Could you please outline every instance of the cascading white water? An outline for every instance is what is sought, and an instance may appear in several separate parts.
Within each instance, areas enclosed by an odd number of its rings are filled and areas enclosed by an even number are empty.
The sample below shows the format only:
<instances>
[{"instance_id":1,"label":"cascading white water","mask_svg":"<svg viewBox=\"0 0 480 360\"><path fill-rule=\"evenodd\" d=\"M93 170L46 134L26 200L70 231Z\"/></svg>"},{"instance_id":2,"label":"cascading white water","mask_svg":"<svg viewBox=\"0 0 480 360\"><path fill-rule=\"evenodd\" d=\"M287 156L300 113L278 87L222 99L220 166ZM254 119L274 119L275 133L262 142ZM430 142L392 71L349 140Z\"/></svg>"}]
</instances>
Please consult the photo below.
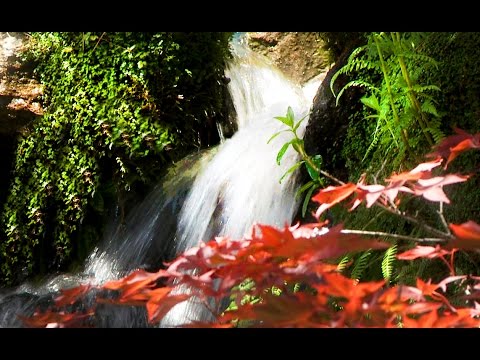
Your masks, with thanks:
<instances>
[{"instance_id":1,"label":"cascading white water","mask_svg":"<svg viewBox=\"0 0 480 360\"><path fill-rule=\"evenodd\" d=\"M273 117L285 115L287 108L291 105L297 121L307 115L320 79L301 88L291 82L274 66L263 57L251 51L240 39L232 44L234 56L226 71L226 76L230 78L229 89L232 96L238 120L238 130L233 137L224 141L218 147L182 160L163 180L145 200L129 213L122 226L116 221L104 236L105 240L89 257L82 272L72 275L67 274L54 277L40 285L24 284L16 289L0 295L0 327L22 326L17 314L31 314L38 300L62 288L72 287L87 281L99 284L107 280L119 278L134 269L149 266L158 266L162 256L178 254L202 241L221 235L240 240L249 231L255 222L279 226L291 222L298 205L295 199L296 175L286 177L281 184L278 179L299 159L297 153L291 147L285 154L279 167L276 162L276 155L283 144L291 139L291 133L283 133L267 144L268 139L277 132L287 127ZM97 326L114 327L127 327L146 326L145 314L137 309L117 308L97 310ZM209 318L208 310L191 300L174 307L162 321L161 326L169 327ZM296 132L302 137L308 121L306 118Z\"/></svg>"},{"instance_id":2,"label":"cascading white water","mask_svg":"<svg viewBox=\"0 0 480 360\"><path fill-rule=\"evenodd\" d=\"M308 114L313 95L309 90L310 99L302 88L292 83L275 67L267 62L266 59L250 50L243 42L233 43L234 57L226 71L226 76L230 78L229 89L232 96L238 119L238 132L220 146L217 153L197 177L179 215L176 246L178 253L218 235L240 240L249 231L255 222L283 227L286 223L290 224L297 208L295 197L296 184L295 175L285 178L281 184L279 180L285 172L299 160L298 154L290 147L282 158L280 167L276 162L276 156L283 144L292 139L292 133L283 133L267 144L270 137L277 132L287 128L284 124L274 118L278 116L285 116L288 106L292 107L297 121ZM200 305L192 301L176 305L167 315L162 322L162 326L174 326L192 321L204 320L208 319L208 312ZM307 118L296 132L302 137L308 121Z\"/></svg>"}]
</instances>

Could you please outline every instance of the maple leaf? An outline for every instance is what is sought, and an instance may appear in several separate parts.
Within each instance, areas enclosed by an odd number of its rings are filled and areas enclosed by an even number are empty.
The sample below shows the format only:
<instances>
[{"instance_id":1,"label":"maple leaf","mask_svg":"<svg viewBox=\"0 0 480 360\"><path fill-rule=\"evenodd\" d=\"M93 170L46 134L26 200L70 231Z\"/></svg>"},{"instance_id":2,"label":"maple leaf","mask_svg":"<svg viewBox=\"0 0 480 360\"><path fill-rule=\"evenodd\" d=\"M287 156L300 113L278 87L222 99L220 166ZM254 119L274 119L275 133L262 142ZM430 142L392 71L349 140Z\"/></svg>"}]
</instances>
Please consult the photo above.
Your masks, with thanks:
<instances>
[{"instance_id":1,"label":"maple leaf","mask_svg":"<svg viewBox=\"0 0 480 360\"><path fill-rule=\"evenodd\" d=\"M426 156L440 156L447 159L444 169L447 169L448 164L454 160L458 155L467 150L472 149L480 148L480 133L473 135L466 132L458 128L454 128L454 131L458 134L449 136L446 138L439 144L434 147L434 151Z\"/></svg>"},{"instance_id":2,"label":"maple leaf","mask_svg":"<svg viewBox=\"0 0 480 360\"><path fill-rule=\"evenodd\" d=\"M149 299L146 305L147 312L148 316L148 320L150 323L154 323L158 322L169 312L171 308L179 303L184 301L188 299L192 295L188 294L182 294L170 295L172 288L166 287L158 288L154 290L148 291Z\"/></svg>"},{"instance_id":3,"label":"maple leaf","mask_svg":"<svg viewBox=\"0 0 480 360\"><path fill-rule=\"evenodd\" d=\"M363 200L366 200L366 207L369 208L379 199L385 190L385 186L381 185L363 185L357 184L356 197L353 201L353 205L350 209L350 211L354 210Z\"/></svg>"},{"instance_id":4,"label":"maple leaf","mask_svg":"<svg viewBox=\"0 0 480 360\"><path fill-rule=\"evenodd\" d=\"M347 198L356 191L358 185L351 183L347 183L340 186L329 186L326 188L319 191L316 195L312 197L312 200L321 204L316 213L316 217L319 218L322 213L329 208L342 201Z\"/></svg>"},{"instance_id":5,"label":"maple leaf","mask_svg":"<svg viewBox=\"0 0 480 360\"><path fill-rule=\"evenodd\" d=\"M57 307L61 307L74 304L77 300L86 294L93 287L88 284L86 285L81 285L73 288L67 289L60 289L61 295L55 298L55 303Z\"/></svg>"},{"instance_id":6,"label":"maple leaf","mask_svg":"<svg viewBox=\"0 0 480 360\"><path fill-rule=\"evenodd\" d=\"M451 244L452 247L466 249L476 249L480 248L480 225L475 222L470 220L462 224L449 224L449 227L452 231L456 238Z\"/></svg>"},{"instance_id":7,"label":"maple leaf","mask_svg":"<svg viewBox=\"0 0 480 360\"><path fill-rule=\"evenodd\" d=\"M413 260L419 258L427 258L431 259L451 254L451 251L445 250L438 245L436 247L428 246L423 246L419 245L414 248L397 255L398 260Z\"/></svg>"},{"instance_id":8,"label":"maple leaf","mask_svg":"<svg viewBox=\"0 0 480 360\"><path fill-rule=\"evenodd\" d=\"M141 270L137 270L119 280L109 281L102 286L103 289L120 291L120 296L116 299L106 299L100 298L98 302L130 305L142 305L149 300L148 290L156 286L156 281L161 277L170 277L173 275L164 270L160 270L154 273Z\"/></svg>"},{"instance_id":9,"label":"maple leaf","mask_svg":"<svg viewBox=\"0 0 480 360\"><path fill-rule=\"evenodd\" d=\"M31 327L82 327L82 320L86 319L94 314L93 310L90 310L85 313L67 313L63 311L48 310L48 311L41 313L36 311L33 316L29 318L23 316L19 316L26 326Z\"/></svg>"},{"instance_id":10,"label":"maple leaf","mask_svg":"<svg viewBox=\"0 0 480 360\"><path fill-rule=\"evenodd\" d=\"M385 181L392 182L399 182L412 181L422 179L428 179L431 175L431 170L438 166L442 164L443 158L438 157L431 161L419 164L413 169L407 172L403 172L399 174L393 174Z\"/></svg>"},{"instance_id":11,"label":"maple leaf","mask_svg":"<svg viewBox=\"0 0 480 360\"><path fill-rule=\"evenodd\" d=\"M469 177L468 175L464 176L452 174L449 174L445 176L440 176L427 179L419 179L413 188L415 195L421 195L428 200L432 201L450 203L450 201L447 197L443 191L443 186L466 181Z\"/></svg>"},{"instance_id":12,"label":"maple leaf","mask_svg":"<svg viewBox=\"0 0 480 360\"><path fill-rule=\"evenodd\" d=\"M247 304L242 306L235 310L225 312L220 318L221 323L233 320L254 320L253 327L317 327L318 325L312 318L319 309L325 309L323 305L317 303L315 296L305 293L300 292L293 294L283 294L279 297L268 292L262 296L262 302L258 304Z\"/></svg>"}]
</instances>

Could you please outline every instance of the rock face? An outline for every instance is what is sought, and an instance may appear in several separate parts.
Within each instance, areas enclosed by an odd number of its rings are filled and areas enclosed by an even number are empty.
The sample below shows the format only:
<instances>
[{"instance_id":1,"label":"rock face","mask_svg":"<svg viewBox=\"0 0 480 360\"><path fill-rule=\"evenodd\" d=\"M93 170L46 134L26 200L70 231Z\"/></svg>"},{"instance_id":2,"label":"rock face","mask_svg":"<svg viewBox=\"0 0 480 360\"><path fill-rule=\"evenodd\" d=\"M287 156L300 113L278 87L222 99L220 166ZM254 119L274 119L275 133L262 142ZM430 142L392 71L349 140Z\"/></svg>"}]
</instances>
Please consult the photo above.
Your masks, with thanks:
<instances>
[{"instance_id":1,"label":"rock face","mask_svg":"<svg viewBox=\"0 0 480 360\"><path fill-rule=\"evenodd\" d=\"M329 65L327 52L322 48L323 42L317 33L311 32L254 32L246 34L250 48L266 56L288 76L296 83L303 84L325 71Z\"/></svg>"},{"instance_id":2,"label":"rock face","mask_svg":"<svg viewBox=\"0 0 480 360\"><path fill-rule=\"evenodd\" d=\"M17 56L23 45L23 41L26 36L22 33L6 33L0 33L0 133L5 134L11 134L34 119L36 115L41 115L43 112L41 105L37 100L42 93L42 87L38 82L32 79L31 73L32 69L25 65L22 67Z\"/></svg>"},{"instance_id":3,"label":"rock face","mask_svg":"<svg viewBox=\"0 0 480 360\"><path fill-rule=\"evenodd\" d=\"M331 79L336 72L347 63L351 50L362 44L359 39L358 41L347 44L342 54L336 61L335 64L327 73L316 93L310 115L310 119L304 137L305 149L308 154L320 154L323 159L323 168L340 179L347 180L348 175L345 165L345 161L340 157L350 120L349 116L362 110L360 98L363 94L361 90L357 87L352 88L345 92L342 97L340 106L336 106L336 99L333 95L330 86ZM347 79L343 74L337 78L334 88L336 94L347 83Z\"/></svg>"},{"instance_id":4,"label":"rock face","mask_svg":"<svg viewBox=\"0 0 480 360\"><path fill-rule=\"evenodd\" d=\"M22 33L12 33L0 32L0 154L0 172L3 174L0 178L0 210L5 199L7 187L10 180L8 175L11 169L16 139L16 134L26 125L43 113L42 107L38 101L39 96L42 94L42 87L38 82L32 79L32 67L27 65L21 65L18 57L18 53L21 49L26 35Z\"/></svg>"}]
</instances>

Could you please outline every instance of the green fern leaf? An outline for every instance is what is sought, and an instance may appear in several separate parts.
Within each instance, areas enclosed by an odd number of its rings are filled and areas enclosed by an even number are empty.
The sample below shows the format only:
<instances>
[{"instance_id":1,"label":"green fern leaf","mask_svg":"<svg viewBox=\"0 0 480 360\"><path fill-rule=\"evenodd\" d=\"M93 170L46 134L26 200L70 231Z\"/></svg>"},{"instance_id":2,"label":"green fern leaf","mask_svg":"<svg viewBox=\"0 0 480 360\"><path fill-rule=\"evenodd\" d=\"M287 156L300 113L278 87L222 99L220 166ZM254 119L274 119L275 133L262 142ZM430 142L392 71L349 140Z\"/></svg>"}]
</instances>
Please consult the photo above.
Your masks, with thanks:
<instances>
[{"instance_id":1,"label":"green fern leaf","mask_svg":"<svg viewBox=\"0 0 480 360\"><path fill-rule=\"evenodd\" d=\"M337 271L341 272L344 271L347 266L347 265L352 258L353 257L349 254L348 254L344 256L343 256L339 263L338 263L337 267Z\"/></svg>"},{"instance_id":2,"label":"green fern leaf","mask_svg":"<svg viewBox=\"0 0 480 360\"><path fill-rule=\"evenodd\" d=\"M397 249L398 249L397 244L395 244L388 249L387 249L383 258L382 265L382 274L384 278L384 279L389 280L392 278L394 263L396 259Z\"/></svg>"},{"instance_id":3,"label":"green fern leaf","mask_svg":"<svg viewBox=\"0 0 480 360\"><path fill-rule=\"evenodd\" d=\"M354 262L354 267L352 271L351 277L354 279L360 280L364 272L368 265L368 261L370 257L372 254L372 250L370 249L361 254L359 258Z\"/></svg>"},{"instance_id":4,"label":"green fern leaf","mask_svg":"<svg viewBox=\"0 0 480 360\"><path fill-rule=\"evenodd\" d=\"M437 117L439 116L436 108L434 104L428 99L426 99L421 106L421 110L425 113L431 114Z\"/></svg>"}]
</instances>

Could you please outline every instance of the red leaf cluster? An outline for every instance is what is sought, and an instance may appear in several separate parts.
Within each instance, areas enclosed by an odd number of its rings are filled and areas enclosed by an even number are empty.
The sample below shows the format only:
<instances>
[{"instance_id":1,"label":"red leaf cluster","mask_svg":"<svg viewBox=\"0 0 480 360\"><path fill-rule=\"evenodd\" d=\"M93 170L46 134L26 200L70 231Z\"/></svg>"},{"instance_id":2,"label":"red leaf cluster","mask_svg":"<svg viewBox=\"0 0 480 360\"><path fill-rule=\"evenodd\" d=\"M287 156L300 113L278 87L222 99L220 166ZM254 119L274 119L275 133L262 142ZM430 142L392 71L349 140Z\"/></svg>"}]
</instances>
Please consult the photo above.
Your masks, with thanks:
<instances>
[{"instance_id":1,"label":"red leaf cluster","mask_svg":"<svg viewBox=\"0 0 480 360\"><path fill-rule=\"evenodd\" d=\"M342 224L326 229L324 222L280 228L259 224L254 226L250 236L236 240L225 237L219 237L186 251L168 264L166 268L153 273L138 270L123 278L97 287L86 285L62 291L56 300L55 308L42 313L37 310L31 318L23 318L26 325L33 327L57 327L86 326L95 312L94 308L82 313L66 310L94 289L116 294L113 298L99 295L97 301L123 305L146 306L149 322L159 322L173 306L194 296L201 301L220 301L226 297L233 298L238 308L216 314L216 321L211 323L192 322L188 327L232 327L236 322L247 321L252 326L267 327L480 327L480 305L475 302L461 307L454 307L446 294L447 286L453 282L466 289L480 290L480 276L455 276L454 255L458 248L477 249L480 238L480 225L470 220L461 224L449 224L452 235L446 234L445 238L451 240L447 247L435 246L417 246L398 255L397 259L410 261L421 258L442 260L447 266L451 275L438 283L417 279L415 286L396 285L392 287L384 281L358 282L338 272L331 260L347 253L370 249L385 249L390 245L377 240L366 240L357 235L343 232ZM386 181L386 185L367 185L362 177L357 184L349 183L338 186L329 186L311 198L320 204L316 214L318 218L324 211L354 195L351 205L351 211L365 201L367 208L380 201L383 206L391 205L401 191L430 200L449 203L442 186L466 181L468 177L455 174L434 177L431 172L442 163L441 157L447 158L447 165L464 150L479 147L480 133L473 136L457 129L457 135L447 138L436 147L434 160L420 164L410 171L392 175ZM247 279L255 284L247 290L242 289L239 285ZM242 303L245 295L259 299L256 303ZM480 298L479 291L468 296L470 300Z\"/></svg>"},{"instance_id":2,"label":"red leaf cluster","mask_svg":"<svg viewBox=\"0 0 480 360\"><path fill-rule=\"evenodd\" d=\"M394 203L400 191L411 194L415 196L422 196L429 201L451 203L443 191L443 186L466 181L470 177L465 175L452 174L448 174L444 176L432 176L432 170L442 163L442 159L438 158L433 161L422 163L410 171L397 174L393 174L390 178L386 179L387 185L380 185L378 184L368 185L364 183L364 176L361 177L357 184L349 183L338 186L330 186L319 191L316 195L312 197L312 200L321 204L315 215L318 218L326 210L355 194L355 198L351 202L350 212L353 210L358 207L364 200L368 209L379 200L381 204L386 205L390 202Z\"/></svg>"}]
</instances>

